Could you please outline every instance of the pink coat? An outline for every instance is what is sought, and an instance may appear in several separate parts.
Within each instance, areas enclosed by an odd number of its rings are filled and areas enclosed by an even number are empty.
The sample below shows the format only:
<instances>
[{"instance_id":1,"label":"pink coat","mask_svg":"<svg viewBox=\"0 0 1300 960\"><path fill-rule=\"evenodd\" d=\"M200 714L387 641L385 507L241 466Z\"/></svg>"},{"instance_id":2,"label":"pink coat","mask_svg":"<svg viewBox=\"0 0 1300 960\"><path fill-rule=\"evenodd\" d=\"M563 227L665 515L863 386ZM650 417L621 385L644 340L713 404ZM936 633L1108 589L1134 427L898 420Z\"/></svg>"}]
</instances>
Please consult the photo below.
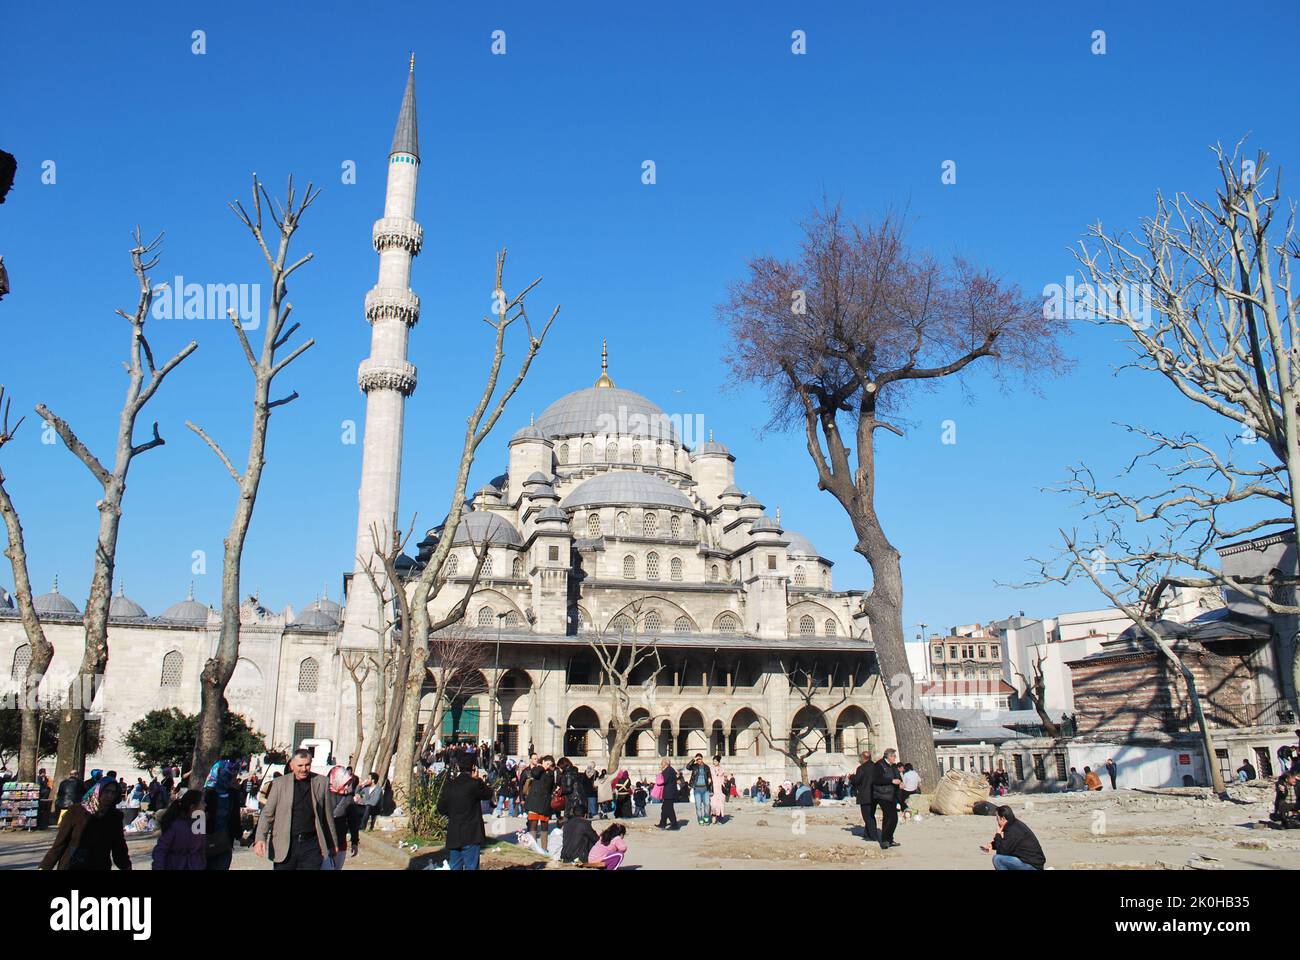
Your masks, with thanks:
<instances>
[{"instance_id":1,"label":"pink coat","mask_svg":"<svg viewBox=\"0 0 1300 960\"><path fill-rule=\"evenodd\" d=\"M724 786L725 774L721 765L711 767L711 772L713 787L710 799L710 815L716 817L725 817L725 810L726 794Z\"/></svg>"}]
</instances>

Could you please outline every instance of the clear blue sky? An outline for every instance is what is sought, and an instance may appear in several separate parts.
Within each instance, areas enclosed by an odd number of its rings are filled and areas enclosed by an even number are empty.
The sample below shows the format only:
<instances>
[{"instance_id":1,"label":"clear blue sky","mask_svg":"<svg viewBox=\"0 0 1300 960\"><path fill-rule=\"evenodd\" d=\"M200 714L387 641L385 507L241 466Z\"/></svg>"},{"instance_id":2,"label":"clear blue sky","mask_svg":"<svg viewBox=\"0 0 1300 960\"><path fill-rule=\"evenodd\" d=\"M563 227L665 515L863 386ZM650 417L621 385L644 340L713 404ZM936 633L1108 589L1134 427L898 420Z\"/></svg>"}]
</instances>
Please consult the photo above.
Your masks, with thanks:
<instances>
[{"instance_id":1,"label":"clear blue sky","mask_svg":"<svg viewBox=\"0 0 1300 960\"><path fill-rule=\"evenodd\" d=\"M402 506L428 527L443 516L469 397L481 382L494 251L508 244L513 285L545 275L533 309L561 301L562 316L536 367L479 461L473 486L501 471L509 433L552 400L595 379L601 337L609 337L612 375L673 413L699 414L737 456L737 480L835 560L839 588L870 583L839 506L816 487L800 437L762 434L763 398L725 387L725 339L712 310L752 253L791 251L798 218L825 192L862 217L906 205L920 245L973 256L1034 293L1075 271L1068 249L1092 220L1125 227L1151 211L1155 190L1212 190L1211 142L1248 135L1283 164L1300 156L1295 105L1296 4L1265 3L1244 26L1214 3L647 4L351 4L10 6L0 70L0 146L20 157L19 179L0 213L0 244L15 290L0 305L0 377L24 411L40 400L71 421L96 452L108 456L122 393L126 325L112 311L135 302L127 252L131 226L168 232L158 279L260 283L265 273L250 239L225 207L259 171L278 192L288 172L325 188L299 235L316 258L291 284L296 317L319 344L281 379L302 398L273 416L269 460L246 557L244 584L272 607L310 602L325 583L336 598L351 553L361 446L340 443L342 421L363 417L354 374L370 338L361 303L377 272L369 228L381 211L386 157L411 49L416 49L422 161L418 214L427 238L412 281L424 304L410 350L422 379L409 405ZM1040 616L1101 605L1089 588L1009 591L1075 516L1067 499L1041 492L1080 457L1111 474L1134 450L1114 420L1174 430L1206 424L1147 375L1111 375L1125 353L1110 335L1083 329L1068 345L1077 363L1070 374L1006 394L975 376L967 393L948 385L917 401L907 439L882 438L880 508L904 559L908 623L946 626L1024 611ZM247 441L249 378L229 328L217 321L153 321L153 348L167 354L193 337L201 344L150 407L169 443L135 461L117 563L129 594L154 614L186 593L193 550L208 551L197 597L215 603L234 485L183 422L195 419L241 458ZM38 590L58 572L64 592L84 605L96 522L94 482L63 446L44 446L33 416L3 461L24 520ZM791 55L792 30L807 31L807 55ZM942 420L957 421L958 443L940 444ZM957 185L940 184L942 161L957 161ZM490 34L506 30L507 55L491 55ZM1091 32L1106 31L1107 54L1091 55ZM206 55L191 54L192 30L206 31ZM656 161L658 184L640 183L645 159ZM356 162L357 184L340 183L342 163ZM56 162L57 183L41 184L43 161ZM1226 32L1241 31L1225 64Z\"/></svg>"}]
</instances>

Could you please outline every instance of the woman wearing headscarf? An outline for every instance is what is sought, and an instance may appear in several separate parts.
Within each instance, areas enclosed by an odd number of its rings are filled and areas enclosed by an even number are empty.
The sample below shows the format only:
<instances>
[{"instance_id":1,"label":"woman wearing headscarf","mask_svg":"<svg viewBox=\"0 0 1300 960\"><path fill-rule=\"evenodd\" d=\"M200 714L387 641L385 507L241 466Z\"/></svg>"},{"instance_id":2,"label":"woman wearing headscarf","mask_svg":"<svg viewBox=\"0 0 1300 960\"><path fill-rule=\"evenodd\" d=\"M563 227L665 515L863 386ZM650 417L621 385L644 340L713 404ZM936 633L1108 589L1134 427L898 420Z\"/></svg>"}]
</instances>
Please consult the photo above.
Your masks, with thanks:
<instances>
[{"instance_id":1,"label":"woman wearing headscarf","mask_svg":"<svg viewBox=\"0 0 1300 960\"><path fill-rule=\"evenodd\" d=\"M114 862L120 870L131 870L131 861L124 834L123 816L115 807L120 799L118 783L101 779L91 787L80 802L67 810L60 824L54 841L38 868L44 870L110 870Z\"/></svg>"},{"instance_id":2,"label":"woman wearing headscarf","mask_svg":"<svg viewBox=\"0 0 1300 960\"><path fill-rule=\"evenodd\" d=\"M621 769L615 773L612 783L612 788L614 799L614 817L619 818L629 818L633 817L632 806L632 783L627 769Z\"/></svg>"},{"instance_id":3,"label":"woman wearing headscarf","mask_svg":"<svg viewBox=\"0 0 1300 960\"><path fill-rule=\"evenodd\" d=\"M204 786L204 801L206 824L206 870L229 870L231 863L235 844L242 835L240 791L238 787L238 769L233 760L221 760L214 763L211 767Z\"/></svg>"}]
</instances>

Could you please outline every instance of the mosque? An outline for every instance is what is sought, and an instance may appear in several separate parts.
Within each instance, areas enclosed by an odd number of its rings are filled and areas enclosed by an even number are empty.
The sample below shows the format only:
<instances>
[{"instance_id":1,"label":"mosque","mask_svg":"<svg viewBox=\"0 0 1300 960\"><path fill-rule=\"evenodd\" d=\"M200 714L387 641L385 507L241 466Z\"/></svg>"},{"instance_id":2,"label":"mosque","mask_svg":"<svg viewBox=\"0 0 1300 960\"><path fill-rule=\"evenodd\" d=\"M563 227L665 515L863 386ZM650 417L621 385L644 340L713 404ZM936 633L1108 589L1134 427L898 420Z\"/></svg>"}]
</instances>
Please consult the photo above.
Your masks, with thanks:
<instances>
[{"instance_id":1,"label":"mosque","mask_svg":"<svg viewBox=\"0 0 1300 960\"><path fill-rule=\"evenodd\" d=\"M658 769L658 758L720 752L745 785L756 775L779 781L797 772L794 763L771 747L802 729L812 776L851 770L860 749L894 744L886 691L878 673L860 591L834 589L831 561L737 484L733 454L713 438L689 445L680 424L646 396L615 384L604 349L595 383L561 397L509 438L504 473L472 495L453 541L443 586L430 605L435 615L448 611L470 584L476 544L488 543L487 559L467 609L464 628L484 639L485 666L443 717L442 739L502 740L513 755L528 750L602 761L612 699L591 648L595 635L635 632L656 646L661 667L634 678L647 728L628 743L626 766L636 772ZM355 751L355 685L344 664L350 653L375 648L378 611L366 574L356 561L342 605L324 597L276 613L250 597L241 607L241 656L227 693L228 704L278 748L308 738L330 739L341 762ZM414 216L420 162L413 59L390 152L384 212L372 231L379 262L377 285L364 297L372 348L357 372L366 412L354 558L371 553L371 526L397 524L405 406L418 378L406 351L421 308L409 278L424 235ZM119 741L129 725L149 710L171 707L198 712L201 669L219 640L219 612L191 595L154 616L119 592L110 605L109 666L91 713L103 745L87 764L135 776L135 764ZM44 689L57 690L55 679L74 675L82 644L81 612L56 585L34 602L56 651ZM0 679L15 690L31 655L16 610L0 590ZM429 531L403 569L413 575L439 542L441 527ZM373 697L373 675L362 697Z\"/></svg>"}]
</instances>

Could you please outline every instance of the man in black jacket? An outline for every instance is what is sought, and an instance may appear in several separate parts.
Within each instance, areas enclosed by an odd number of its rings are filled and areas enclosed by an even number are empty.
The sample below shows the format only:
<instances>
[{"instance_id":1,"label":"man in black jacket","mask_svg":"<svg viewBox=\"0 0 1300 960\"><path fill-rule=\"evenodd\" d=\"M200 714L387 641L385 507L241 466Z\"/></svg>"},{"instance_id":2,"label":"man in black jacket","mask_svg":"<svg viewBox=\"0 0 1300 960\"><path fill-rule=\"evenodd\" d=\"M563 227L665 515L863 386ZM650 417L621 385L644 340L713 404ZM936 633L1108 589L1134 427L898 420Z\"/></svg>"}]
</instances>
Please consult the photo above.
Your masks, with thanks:
<instances>
[{"instance_id":1,"label":"man in black jacket","mask_svg":"<svg viewBox=\"0 0 1300 960\"><path fill-rule=\"evenodd\" d=\"M675 815L674 804L678 797L678 776L677 772L665 757L661 762L662 785L661 816L658 826L661 829L667 828L670 822L672 829L677 829L679 825Z\"/></svg>"},{"instance_id":2,"label":"man in black jacket","mask_svg":"<svg viewBox=\"0 0 1300 960\"><path fill-rule=\"evenodd\" d=\"M1035 835L1024 823L1018 820L1010 807L1003 805L997 809L998 831L989 844L980 846L984 852L993 854L992 860L995 870L1043 870L1045 863L1045 856Z\"/></svg>"},{"instance_id":3,"label":"man in black jacket","mask_svg":"<svg viewBox=\"0 0 1300 960\"><path fill-rule=\"evenodd\" d=\"M869 749L861 752L861 762L850 779L864 824L864 836L868 842L880 843L880 838L874 814L871 807L872 787L875 767Z\"/></svg>"},{"instance_id":4,"label":"man in black jacket","mask_svg":"<svg viewBox=\"0 0 1300 960\"><path fill-rule=\"evenodd\" d=\"M56 797L55 808L58 812L57 824L62 822L63 817L68 809L80 802L83 794L83 785L81 779L71 772L59 785Z\"/></svg>"},{"instance_id":5,"label":"man in black jacket","mask_svg":"<svg viewBox=\"0 0 1300 960\"><path fill-rule=\"evenodd\" d=\"M437 810L448 818L446 833L450 870L478 870L481 844L486 840L481 803L492 799L491 790L482 778L475 762L467 755L460 758L460 775L445 782L438 803Z\"/></svg>"},{"instance_id":6,"label":"man in black jacket","mask_svg":"<svg viewBox=\"0 0 1300 960\"><path fill-rule=\"evenodd\" d=\"M870 803L867 815L874 828L875 810L878 805L883 813L879 837L879 842L882 850L901 845L893 839L898 819L897 802L897 792L901 784L896 764L897 758L896 750L890 748L884 752L880 761L874 766L870 791Z\"/></svg>"}]
</instances>

